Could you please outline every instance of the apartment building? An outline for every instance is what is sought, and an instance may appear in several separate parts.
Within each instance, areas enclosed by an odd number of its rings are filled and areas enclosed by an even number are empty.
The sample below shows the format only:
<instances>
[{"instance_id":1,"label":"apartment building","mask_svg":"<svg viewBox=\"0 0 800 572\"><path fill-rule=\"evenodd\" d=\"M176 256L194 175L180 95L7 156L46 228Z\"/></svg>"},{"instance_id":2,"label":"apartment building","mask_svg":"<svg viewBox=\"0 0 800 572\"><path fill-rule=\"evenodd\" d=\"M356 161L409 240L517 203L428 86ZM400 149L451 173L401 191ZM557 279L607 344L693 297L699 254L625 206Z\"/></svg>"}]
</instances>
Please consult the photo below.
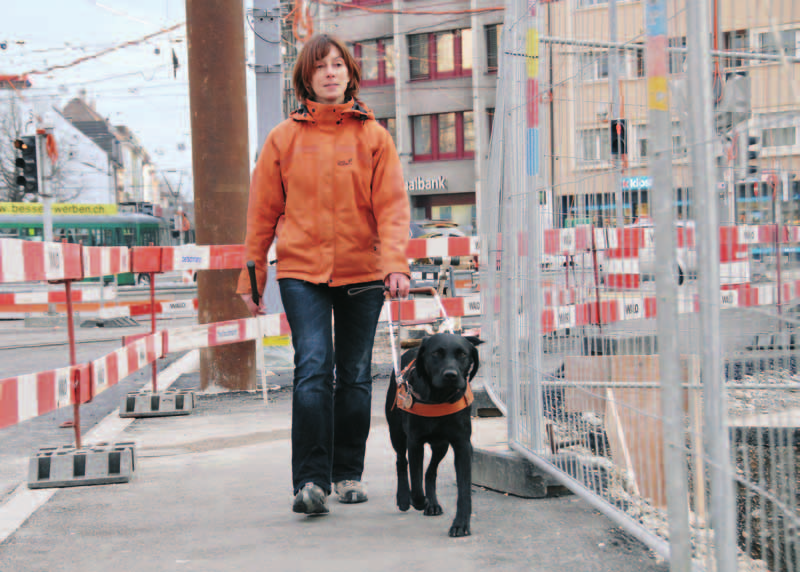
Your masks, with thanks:
<instances>
[{"instance_id":1,"label":"apartment building","mask_svg":"<svg viewBox=\"0 0 800 572\"><path fill-rule=\"evenodd\" d=\"M439 2L433 8L417 0L349 0L350 6L320 6L315 27L346 40L361 63L363 75L361 96L393 136L402 160L414 218L444 218L475 227L481 199L481 179L486 173L489 139L494 114L504 11L469 14L462 11L501 4L482 0ZM653 148L648 130L644 6L640 0L617 2L617 41L627 44L618 57L619 115L626 120L627 147L616 171L612 168L609 121L612 117L609 52L602 44L610 41L608 2L601 0L561 0L540 5L543 25L539 67L543 70L541 107L543 208L553 211L553 226L569 226L586 222L609 227L617 224L617 201L622 203L623 223L628 224L648 215L653 189L647 166ZM716 122L721 126L716 142L718 206L722 221L757 223L774 221L777 214L783 222L800 223L800 63L755 58L756 54L800 56L800 6L788 1L776 3L772 14L760 8L758 0L719 0L718 50L732 53L720 59ZM678 217L694 216L688 140L688 104L695 96L686 88L686 13L673 1L669 19L669 62L672 121L673 193ZM416 15L411 12L428 7L446 15ZM775 18L779 41L769 24ZM755 152L756 159L747 159L747 150ZM380 13L372 10L389 9L397 13Z\"/></svg>"},{"instance_id":2,"label":"apartment building","mask_svg":"<svg viewBox=\"0 0 800 572\"><path fill-rule=\"evenodd\" d=\"M616 178L611 164L609 121L611 114L609 50L579 43L610 42L608 3L601 0L569 0L548 5L552 13L544 35L576 41L552 45L545 51L543 64L552 70L553 97L545 105L546 132L552 128L557 135L544 153L551 169L548 183L555 193L556 226L587 222L615 225L616 202L621 198L625 224L647 215L651 194L662 190L653 188L646 168L653 151L648 124L644 14L643 1L619 1L617 7L617 41L628 44L619 57L620 116L626 119L627 151ZM783 222L800 223L800 64L755 58L758 54L800 56L800 7L794 2L776 2L770 12L757 0L719 0L718 50L731 52L731 56L718 58L721 81L715 92L718 132L715 148L719 166L717 173L718 207L723 222L760 223L774 221L778 211ZM698 95L688 92L685 73L686 21L680 3L672 2L669 17L669 64L672 119L673 193L678 216L686 218L693 207L688 139L688 103ZM772 18L778 23L774 31L769 25ZM747 151L753 152L756 158L748 159Z\"/></svg>"},{"instance_id":3,"label":"apartment building","mask_svg":"<svg viewBox=\"0 0 800 572\"><path fill-rule=\"evenodd\" d=\"M462 11L498 5L485 0L437 2L434 10L449 13L445 16L379 13L359 9L365 7L412 11L425 8L428 4L412 0L385 2L370 0L351 0L348 6L327 7L321 4L317 24L318 29L335 35L350 45L362 68L361 98L374 112L379 121L393 135L403 166L406 187L411 201L413 219L449 219L476 233L481 177L485 169L497 85L498 45L503 18L501 10L472 15Z\"/></svg>"}]
</instances>

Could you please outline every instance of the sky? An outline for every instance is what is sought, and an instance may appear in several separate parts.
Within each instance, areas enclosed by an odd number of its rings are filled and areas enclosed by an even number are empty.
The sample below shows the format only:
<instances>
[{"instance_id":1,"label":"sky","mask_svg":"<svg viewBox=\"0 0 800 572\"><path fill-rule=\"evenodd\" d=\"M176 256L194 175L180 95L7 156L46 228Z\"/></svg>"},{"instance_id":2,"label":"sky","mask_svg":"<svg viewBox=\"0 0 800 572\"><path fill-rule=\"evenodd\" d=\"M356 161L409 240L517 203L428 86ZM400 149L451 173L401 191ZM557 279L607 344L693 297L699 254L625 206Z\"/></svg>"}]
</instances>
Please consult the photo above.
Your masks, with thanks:
<instances>
[{"instance_id":1,"label":"sky","mask_svg":"<svg viewBox=\"0 0 800 572\"><path fill-rule=\"evenodd\" d=\"M31 77L33 88L24 91L25 96L41 105L52 103L61 107L85 90L87 99L94 102L98 112L115 125L125 125L137 136L155 164L175 184L182 171L184 195L191 186L191 136L186 35L185 25L148 41L74 66ZM68 63L118 44L134 40L185 21L185 0L37 0L25 2L15 2L13 10L1 9L3 25L0 31L0 74L17 74ZM251 149L255 139L254 88L253 72L247 73L250 116L249 120ZM244 22L246 33L246 60L253 62L253 40ZM172 64L172 49L180 62L175 77Z\"/></svg>"}]
</instances>

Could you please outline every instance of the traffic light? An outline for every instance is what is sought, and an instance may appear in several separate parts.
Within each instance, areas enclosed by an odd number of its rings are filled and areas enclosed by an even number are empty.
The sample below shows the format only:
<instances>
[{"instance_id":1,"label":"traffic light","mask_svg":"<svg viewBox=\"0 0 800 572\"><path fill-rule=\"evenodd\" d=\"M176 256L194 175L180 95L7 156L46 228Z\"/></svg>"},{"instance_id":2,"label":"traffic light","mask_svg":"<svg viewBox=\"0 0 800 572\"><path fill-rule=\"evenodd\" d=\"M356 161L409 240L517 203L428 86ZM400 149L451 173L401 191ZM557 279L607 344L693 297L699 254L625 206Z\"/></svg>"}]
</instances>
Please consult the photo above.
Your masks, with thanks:
<instances>
[{"instance_id":1,"label":"traffic light","mask_svg":"<svg viewBox=\"0 0 800 572\"><path fill-rule=\"evenodd\" d=\"M23 189L24 193L38 193L38 177L36 145L36 136L22 136L14 141L14 146L18 153L15 163L17 170L17 176L16 181L17 185Z\"/></svg>"},{"instance_id":2,"label":"traffic light","mask_svg":"<svg viewBox=\"0 0 800 572\"><path fill-rule=\"evenodd\" d=\"M746 177L748 178L756 175L759 171L757 160L758 158L758 151L759 137L753 136L748 136L747 139L746 162Z\"/></svg>"},{"instance_id":3,"label":"traffic light","mask_svg":"<svg viewBox=\"0 0 800 572\"><path fill-rule=\"evenodd\" d=\"M611 142L610 151L611 155L627 155L626 119L612 119L610 122L610 137Z\"/></svg>"}]
</instances>

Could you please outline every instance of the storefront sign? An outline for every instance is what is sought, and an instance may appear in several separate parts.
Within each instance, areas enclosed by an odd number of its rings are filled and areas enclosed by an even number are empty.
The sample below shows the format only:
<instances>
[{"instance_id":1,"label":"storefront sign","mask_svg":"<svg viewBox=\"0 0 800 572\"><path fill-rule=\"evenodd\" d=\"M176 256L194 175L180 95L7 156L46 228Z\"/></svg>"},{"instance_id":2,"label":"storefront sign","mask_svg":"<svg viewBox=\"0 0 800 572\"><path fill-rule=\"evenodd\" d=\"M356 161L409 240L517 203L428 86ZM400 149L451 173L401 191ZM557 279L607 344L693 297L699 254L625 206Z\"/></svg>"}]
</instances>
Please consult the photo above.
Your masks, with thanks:
<instances>
[{"instance_id":1,"label":"storefront sign","mask_svg":"<svg viewBox=\"0 0 800 572\"><path fill-rule=\"evenodd\" d=\"M95 216L100 215L114 215L118 212L116 204L86 204L56 203L52 205L52 214L55 216L78 215L86 216L89 215ZM30 203L6 202L0 204L0 215L30 215L39 216L43 214L43 203Z\"/></svg>"},{"instance_id":2,"label":"storefront sign","mask_svg":"<svg viewBox=\"0 0 800 572\"><path fill-rule=\"evenodd\" d=\"M424 179L421 177L417 177L405 183L407 193L408 192L426 190L447 190L447 177L442 176L432 178Z\"/></svg>"},{"instance_id":3,"label":"storefront sign","mask_svg":"<svg viewBox=\"0 0 800 572\"><path fill-rule=\"evenodd\" d=\"M652 186L652 177L644 176L639 177L622 177L622 190L637 190L650 189Z\"/></svg>"}]
</instances>

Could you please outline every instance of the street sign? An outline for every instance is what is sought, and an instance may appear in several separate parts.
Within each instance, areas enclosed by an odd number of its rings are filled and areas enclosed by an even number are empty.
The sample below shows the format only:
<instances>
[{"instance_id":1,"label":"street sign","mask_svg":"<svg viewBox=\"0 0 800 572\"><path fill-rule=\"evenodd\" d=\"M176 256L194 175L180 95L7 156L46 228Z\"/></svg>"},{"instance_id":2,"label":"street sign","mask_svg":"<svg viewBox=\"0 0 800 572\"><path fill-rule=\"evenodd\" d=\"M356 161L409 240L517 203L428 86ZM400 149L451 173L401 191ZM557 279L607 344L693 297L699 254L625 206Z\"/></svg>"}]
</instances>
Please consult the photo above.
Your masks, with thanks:
<instances>
[{"instance_id":1,"label":"street sign","mask_svg":"<svg viewBox=\"0 0 800 572\"><path fill-rule=\"evenodd\" d=\"M622 190L637 190L650 189L652 186L652 177L646 176L641 176L639 177L623 177L621 181L622 181Z\"/></svg>"}]
</instances>

